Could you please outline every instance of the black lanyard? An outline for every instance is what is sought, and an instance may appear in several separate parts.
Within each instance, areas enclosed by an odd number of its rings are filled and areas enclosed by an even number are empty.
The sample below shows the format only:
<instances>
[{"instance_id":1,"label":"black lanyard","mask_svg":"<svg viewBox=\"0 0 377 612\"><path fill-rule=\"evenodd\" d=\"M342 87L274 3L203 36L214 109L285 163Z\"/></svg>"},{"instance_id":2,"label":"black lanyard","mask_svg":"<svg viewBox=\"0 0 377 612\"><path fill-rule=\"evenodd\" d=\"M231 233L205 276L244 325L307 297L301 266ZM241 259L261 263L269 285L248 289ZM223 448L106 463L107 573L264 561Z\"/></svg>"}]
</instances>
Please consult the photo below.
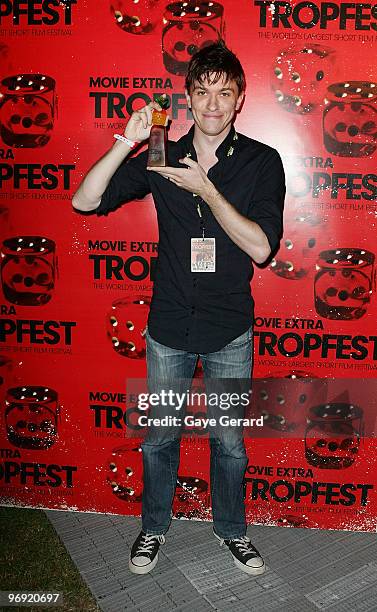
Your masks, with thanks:
<instances>
[{"instance_id":1,"label":"black lanyard","mask_svg":"<svg viewBox=\"0 0 377 612\"><path fill-rule=\"evenodd\" d=\"M200 206L200 202L198 200L197 206L197 210L200 220L200 227L202 234L202 238L204 242L205 236L205 229L203 215L202 210ZM238 140L238 136L236 132L235 132L232 141L233 139L233 144L234 146L230 146L227 152L227 157L232 156L234 152L234 147L237 140ZM192 155L191 152L187 152L185 157L190 157L191 159ZM193 192L193 197L198 197L198 195L194 193Z\"/></svg>"}]
</instances>

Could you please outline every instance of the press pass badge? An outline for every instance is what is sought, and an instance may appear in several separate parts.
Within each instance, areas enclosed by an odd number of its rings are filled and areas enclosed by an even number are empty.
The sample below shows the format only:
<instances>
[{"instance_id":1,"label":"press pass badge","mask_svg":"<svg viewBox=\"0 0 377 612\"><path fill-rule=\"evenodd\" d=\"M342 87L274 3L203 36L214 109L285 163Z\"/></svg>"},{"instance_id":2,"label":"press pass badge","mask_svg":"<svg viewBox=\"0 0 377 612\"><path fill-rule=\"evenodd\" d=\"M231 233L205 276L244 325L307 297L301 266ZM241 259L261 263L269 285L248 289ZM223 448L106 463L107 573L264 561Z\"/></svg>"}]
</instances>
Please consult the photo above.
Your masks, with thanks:
<instances>
[{"instance_id":1,"label":"press pass badge","mask_svg":"<svg viewBox=\"0 0 377 612\"><path fill-rule=\"evenodd\" d=\"M215 272L215 238L191 238L191 272Z\"/></svg>"}]
</instances>

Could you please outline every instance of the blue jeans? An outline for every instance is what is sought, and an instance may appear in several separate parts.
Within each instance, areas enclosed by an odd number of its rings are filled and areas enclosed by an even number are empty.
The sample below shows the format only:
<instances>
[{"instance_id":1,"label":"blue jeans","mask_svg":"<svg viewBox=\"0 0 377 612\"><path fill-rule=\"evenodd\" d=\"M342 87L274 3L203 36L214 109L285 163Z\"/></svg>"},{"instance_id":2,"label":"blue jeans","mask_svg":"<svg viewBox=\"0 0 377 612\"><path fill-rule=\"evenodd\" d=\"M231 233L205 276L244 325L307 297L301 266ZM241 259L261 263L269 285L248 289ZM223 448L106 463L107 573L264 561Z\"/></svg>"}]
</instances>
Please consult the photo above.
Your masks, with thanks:
<instances>
[{"instance_id":1,"label":"blue jeans","mask_svg":"<svg viewBox=\"0 0 377 612\"><path fill-rule=\"evenodd\" d=\"M246 535L246 521L243 494L243 480L248 461L244 444L242 428L231 428L217 427L215 435L210 436L210 476L212 511L215 532L224 539L240 537ZM211 379L230 378L251 380L252 356L252 328L218 351L199 355L181 350L172 349L155 341L147 331L146 335L148 379L149 392L156 392L161 381L192 380L198 358L201 358L207 391ZM180 435L178 430L164 427L151 427L141 445L143 458L144 484L142 503L142 529L145 533L158 535L166 533L171 521L171 509L176 487L180 450ZM166 407L166 414L177 415L175 406ZM243 417L241 406L235 408L239 417ZM221 432L225 429L229 430L226 434Z\"/></svg>"}]
</instances>

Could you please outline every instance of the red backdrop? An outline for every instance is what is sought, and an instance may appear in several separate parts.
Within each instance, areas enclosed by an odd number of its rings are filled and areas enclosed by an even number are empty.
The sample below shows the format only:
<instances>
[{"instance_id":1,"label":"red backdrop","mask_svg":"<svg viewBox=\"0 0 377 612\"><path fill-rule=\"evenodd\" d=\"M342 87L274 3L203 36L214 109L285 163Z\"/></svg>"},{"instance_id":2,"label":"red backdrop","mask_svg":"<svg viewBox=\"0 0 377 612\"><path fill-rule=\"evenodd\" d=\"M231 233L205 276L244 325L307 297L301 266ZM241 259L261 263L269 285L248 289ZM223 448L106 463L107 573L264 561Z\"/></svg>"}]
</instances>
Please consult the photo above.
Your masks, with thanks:
<instances>
[{"instance_id":1,"label":"red backdrop","mask_svg":"<svg viewBox=\"0 0 377 612\"><path fill-rule=\"evenodd\" d=\"M266 418L262 437L247 440L249 463L244 482L248 521L308 527L375 530L377 519L374 427L377 353L375 263L377 192L376 158L377 136L377 77L373 68L377 37L377 5L349 3L235 1L166 3L158 0L68 1L0 1L1 72L0 109L1 158L0 163L2 233L0 351L2 407L0 479L4 504L140 515L142 471L138 441L126 435L136 414L125 396L127 379L146 376L142 331L148 312L158 240L155 210L151 197L130 203L104 218L74 212L70 200L84 173L112 145L114 133L122 131L131 112L162 91L171 96L170 138L177 139L193 124L184 99L184 72L193 51L222 35L241 60L247 76L246 100L235 129L278 149L285 165L287 184L284 237L279 251L269 266L255 269L252 288L256 303L255 346L256 408ZM205 436L195 441L183 440L174 516L210 519L208 442Z\"/></svg>"}]
</instances>

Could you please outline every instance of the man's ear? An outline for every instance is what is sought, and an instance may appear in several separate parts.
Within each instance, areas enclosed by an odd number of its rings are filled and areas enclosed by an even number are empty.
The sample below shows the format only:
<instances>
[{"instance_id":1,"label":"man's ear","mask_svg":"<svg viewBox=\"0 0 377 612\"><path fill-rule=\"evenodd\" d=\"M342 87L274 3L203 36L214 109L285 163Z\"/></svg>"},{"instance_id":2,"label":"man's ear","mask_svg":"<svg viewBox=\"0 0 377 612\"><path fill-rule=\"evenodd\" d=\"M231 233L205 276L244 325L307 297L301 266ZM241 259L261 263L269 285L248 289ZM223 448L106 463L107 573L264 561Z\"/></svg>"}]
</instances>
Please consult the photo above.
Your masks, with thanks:
<instances>
[{"instance_id":1,"label":"man's ear","mask_svg":"<svg viewBox=\"0 0 377 612\"><path fill-rule=\"evenodd\" d=\"M185 87L185 95L187 103L188 106L191 111L191 98L189 94L187 89Z\"/></svg>"},{"instance_id":2,"label":"man's ear","mask_svg":"<svg viewBox=\"0 0 377 612\"><path fill-rule=\"evenodd\" d=\"M238 111L240 107L241 107L244 100L245 94L245 92L242 92L239 96L236 103L236 111Z\"/></svg>"}]
</instances>

